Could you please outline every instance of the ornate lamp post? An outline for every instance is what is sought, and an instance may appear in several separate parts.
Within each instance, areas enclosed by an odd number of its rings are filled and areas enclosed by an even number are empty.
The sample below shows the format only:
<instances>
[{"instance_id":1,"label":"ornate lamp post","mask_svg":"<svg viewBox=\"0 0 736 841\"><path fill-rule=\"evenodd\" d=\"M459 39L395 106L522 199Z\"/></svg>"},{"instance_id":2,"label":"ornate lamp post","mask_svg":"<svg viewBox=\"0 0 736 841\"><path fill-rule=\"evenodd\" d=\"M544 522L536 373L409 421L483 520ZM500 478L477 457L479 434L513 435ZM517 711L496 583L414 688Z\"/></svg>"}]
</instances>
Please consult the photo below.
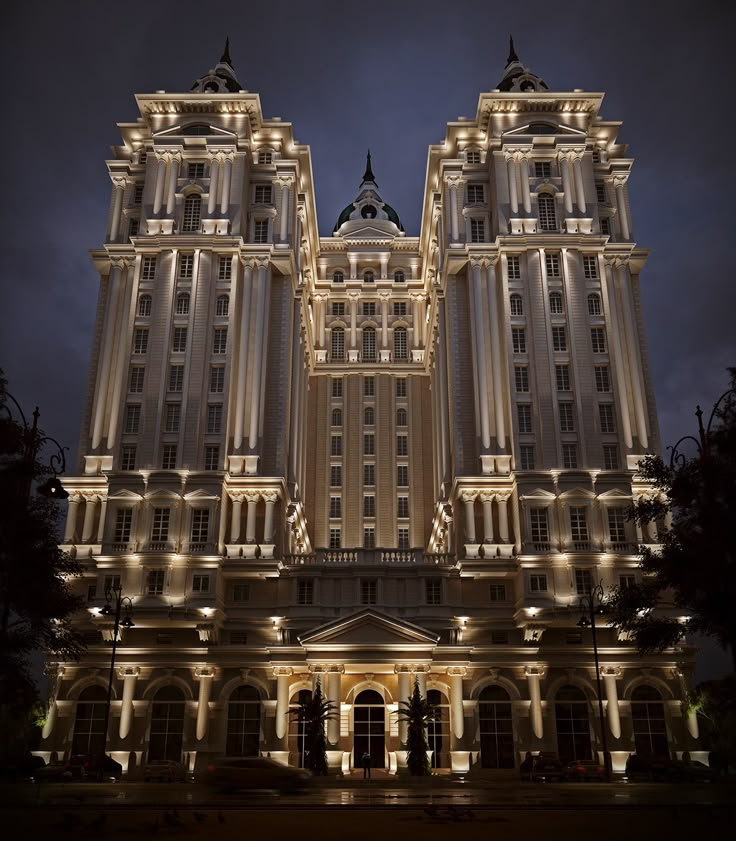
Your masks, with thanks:
<instances>
[{"instance_id":1,"label":"ornate lamp post","mask_svg":"<svg viewBox=\"0 0 736 841\"><path fill-rule=\"evenodd\" d=\"M592 635L599 716L602 748L604 757L605 777L607 782L611 782L611 763L607 745L606 724L603 711L602 692L595 617L604 613L604 591L602 585L599 583L579 598L580 609L584 614L576 624L581 628L586 628L590 627Z\"/></svg>"},{"instance_id":2,"label":"ornate lamp post","mask_svg":"<svg viewBox=\"0 0 736 841\"><path fill-rule=\"evenodd\" d=\"M703 423L703 410L697 405L695 414L698 420L698 439L691 435L686 435L680 438L673 447L667 447L670 451L670 468L683 467L687 461L686 455L680 451L680 445L687 441L694 443L700 460L707 459L710 453L710 442L711 428L720 406L727 397L736 395L736 389L732 388L724 392L714 404L706 427Z\"/></svg>"}]
</instances>

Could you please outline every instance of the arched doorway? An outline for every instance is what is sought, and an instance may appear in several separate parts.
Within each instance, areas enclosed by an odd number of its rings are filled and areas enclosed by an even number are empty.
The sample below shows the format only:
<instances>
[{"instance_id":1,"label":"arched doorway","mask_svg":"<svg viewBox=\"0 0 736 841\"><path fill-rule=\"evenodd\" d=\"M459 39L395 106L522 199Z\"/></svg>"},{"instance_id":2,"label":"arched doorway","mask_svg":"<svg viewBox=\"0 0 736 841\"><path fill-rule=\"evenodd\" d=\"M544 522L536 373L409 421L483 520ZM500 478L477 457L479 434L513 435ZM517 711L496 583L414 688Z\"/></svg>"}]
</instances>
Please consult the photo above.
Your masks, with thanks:
<instances>
[{"instance_id":1,"label":"arched doorway","mask_svg":"<svg viewBox=\"0 0 736 841\"><path fill-rule=\"evenodd\" d=\"M489 685L482 690L479 697L480 740L481 746L481 768L513 769L515 765L512 708L509 694L499 685Z\"/></svg>"},{"instance_id":2,"label":"arched doorway","mask_svg":"<svg viewBox=\"0 0 736 841\"><path fill-rule=\"evenodd\" d=\"M631 709L636 755L646 756L669 757L669 750L664 705L659 691L650 685L640 685L634 689L631 695Z\"/></svg>"},{"instance_id":3,"label":"arched doorway","mask_svg":"<svg viewBox=\"0 0 736 841\"><path fill-rule=\"evenodd\" d=\"M235 757L258 756L260 744L260 729L261 707L260 696L255 686L243 685L233 691L230 697L228 705L227 735L226 742L226 755Z\"/></svg>"},{"instance_id":4,"label":"arched doorway","mask_svg":"<svg viewBox=\"0 0 736 841\"><path fill-rule=\"evenodd\" d=\"M307 722L295 715L291 713L289 722L288 743L288 747L290 754L290 761L296 760L297 767L304 768L306 763L306 738ZM312 691L308 689L302 689L293 695L290 701L290 711L297 710L299 705L305 704L310 702L312 698Z\"/></svg>"},{"instance_id":5,"label":"arched doorway","mask_svg":"<svg viewBox=\"0 0 736 841\"><path fill-rule=\"evenodd\" d=\"M72 746L72 755L79 754L99 754L104 750L106 741L104 729L107 692L103 687L96 685L88 687L81 692L77 701Z\"/></svg>"},{"instance_id":6,"label":"arched doorway","mask_svg":"<svg viewBox=\"0 0 736 841\"><path fill-rule=\"evenodd\" d=\"M355 700L354 711L354 767L360 767L362 755L367 751L371 757L371 764L373 768L385 768L385 706L383 697L377 691L368 689L359 693Z\"/></svg>"},{"instance_id":7,"label":"arched doorway","mask_svg":"<svg viewBox=\"0 0 736 841\"><path fill-rule=\"evenodd\" d=\"M555 708L558 751L559 758L563 764L576 760L590 759L592 755L588 700L584 693L579 687L572 685L567 685L560 688L556 695Z\"/></svg>"},{"instance_id":8,"label":"arched doorway","mask_svg":"<svg viewBox=\"0 0 736 841\"><path fill-rule=\"evenodd\" d=\"M153 701L148 756L149 760L166 760L181 761L182 755L185 704L183 691L178 686L164 686L156 694Z\"/></svg>"},{"instance_id":9,"label":"arched doorway","mask_svg":"<svg viewBox=\"0 0 736 841\"><path fill-rule=\"evenodd\" d=\"M437 718L428 722L427 732L429 747L432 752L431 757L431 764L433 768L449 767L450 763L448 754L449 748L449 701L441 691L431 688L427 693L427 702L437 708Z\"/></svg>"}]
</instances>

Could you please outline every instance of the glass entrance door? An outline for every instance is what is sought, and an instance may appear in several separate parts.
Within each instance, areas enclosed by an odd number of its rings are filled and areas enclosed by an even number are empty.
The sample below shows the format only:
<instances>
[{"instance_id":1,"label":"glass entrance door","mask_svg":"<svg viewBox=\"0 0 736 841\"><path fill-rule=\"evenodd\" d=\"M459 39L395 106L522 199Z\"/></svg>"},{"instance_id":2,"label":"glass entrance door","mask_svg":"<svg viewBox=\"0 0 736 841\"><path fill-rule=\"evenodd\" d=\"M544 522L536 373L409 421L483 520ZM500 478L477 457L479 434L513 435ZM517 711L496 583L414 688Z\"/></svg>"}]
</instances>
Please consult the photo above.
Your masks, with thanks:
<instances>
[{"instance_id":1,"label":"glass entrance door","mask_svg":"<svg viewBox=\"0 0 736 841\"><path fill-rule=\"evenodd\" d=\"M371 768L385 768L385 707L383 699L376 690L365 690L356 697L354 712L354 768L362 768L361 758L366 751L371 757Z\"/></svg>"}]
</instances>

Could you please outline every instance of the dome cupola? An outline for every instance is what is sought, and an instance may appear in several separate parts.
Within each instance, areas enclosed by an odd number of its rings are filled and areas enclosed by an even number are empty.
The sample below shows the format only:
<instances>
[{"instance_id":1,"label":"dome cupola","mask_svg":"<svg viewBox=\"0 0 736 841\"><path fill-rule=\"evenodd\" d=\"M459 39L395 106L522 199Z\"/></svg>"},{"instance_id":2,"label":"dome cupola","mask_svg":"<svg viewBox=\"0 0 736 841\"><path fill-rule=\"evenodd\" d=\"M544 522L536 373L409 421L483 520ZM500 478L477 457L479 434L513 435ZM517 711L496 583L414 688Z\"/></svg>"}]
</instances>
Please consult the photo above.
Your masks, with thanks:
<instances>
[{"instance_id":1,"label":"dome cupola","mask_svg":"<svg viewBox=\"0 0 736 841\"><path fill-rule=\"evenodd\" d=\"M510 37L510 46L508 59L502 80L496 86L500 92L522 92L549 91L548 87L544 80L532 73L530 69L523 65L515 51L513 37Z\"/></svg>"},{"instance_id":2,"label":"dome cupola","mask_svg":"<svg viewBox=\"0 0 736 841\"><path fill-rule=\"evenodd\" d=\"M242 87L236 76L229 52L229 37L227 37L221 58L214 69L210 69L207 74L195 81L191 89L192 92L209 94L228 93L237 93Z\"/></svg>"},{"instance_id":3,"label":"dome cupola","mask_svg":"<svg viewBox=\"0 0 736 841\"><path fill-rule=\"evenodd\" d=\"M396 211L381 198L372 168L371 155L369 150L367 154L366 166L356 199L343 209L339 216L333 231L333 235L347 235L360 236L360 230L369 226L374 233L378 230L396 236L404 236L404 230Z\"/></svg>"}]
</instances>

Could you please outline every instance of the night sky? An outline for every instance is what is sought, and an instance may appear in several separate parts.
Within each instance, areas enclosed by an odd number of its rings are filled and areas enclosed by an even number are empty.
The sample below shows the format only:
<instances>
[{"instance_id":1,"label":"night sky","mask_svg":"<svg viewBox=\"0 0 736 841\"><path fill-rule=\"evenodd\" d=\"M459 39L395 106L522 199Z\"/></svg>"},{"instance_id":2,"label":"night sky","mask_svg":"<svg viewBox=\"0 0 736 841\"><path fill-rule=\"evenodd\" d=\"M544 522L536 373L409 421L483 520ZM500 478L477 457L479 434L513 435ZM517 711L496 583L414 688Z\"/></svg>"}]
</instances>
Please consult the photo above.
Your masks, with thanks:
<instances>
[{"instance_id":1,"label":"night sky","mask_svg":"<svg viewBox=\"0 0 736 841\"><path fill-rule=\"evenodd\" d=\"M12 391L29 412L38 402L44 428L76 452L99 280L86 251L103 243L111 185L104 162L119 137L115 123L136 120L135 92L184 92L218 60L228 34L233 62L243 88L260 94L264 115L293 122L296 140L311 146L320 232L329 236L338 213L356 194L368 146L383 197L398 211L409 236L418 234L428 144L442 140L447 120L475 116L479 92L493 89L502 76L512 32L521 60L556 90L605 91L603 118L624 121L621 138L636 161L629 185L635 242L653 252L642 278L645 319L664 444L694 430L694 404L710 405L727 386L726 366L736 365L736 278L734 274L732 156L734 69L732 36L736 28L736 4L723 2L504 2L413 0L364 2L313 0L219 4L171 3L47 2L6 3L0 57L5 85L2 140L3 168L0 361ZM718 667L709 655L706 673Z\"/></svg>"}]
</instances>

